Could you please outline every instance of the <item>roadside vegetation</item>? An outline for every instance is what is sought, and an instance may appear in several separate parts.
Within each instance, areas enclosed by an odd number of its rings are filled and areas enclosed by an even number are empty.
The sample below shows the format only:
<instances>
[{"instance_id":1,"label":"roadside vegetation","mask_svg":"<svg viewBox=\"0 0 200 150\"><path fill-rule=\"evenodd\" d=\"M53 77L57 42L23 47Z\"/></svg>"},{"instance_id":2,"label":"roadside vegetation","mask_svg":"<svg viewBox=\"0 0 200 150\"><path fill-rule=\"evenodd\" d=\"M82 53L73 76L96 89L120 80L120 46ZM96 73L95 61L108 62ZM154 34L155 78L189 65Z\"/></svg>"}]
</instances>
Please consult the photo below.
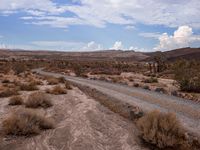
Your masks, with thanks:
<instances>
[{"instance_id":1,"label":"roadside vegetation","mask_svg":"<svg viewBox=\"0 0 200 150\"><path fill-rule=\"evenodd\" d=\"M25 106L29 108L36 108L40 107L47 108L52 106L53 105L50 99L45 93L40 92L37 92L33 93L30 95L29 96L26 102L25 101Z\"/></svg>"},{"instance_id":2,"label":"roadside vegetation","mask_svg":"<svg viewBox=\"0 0 200 150\"><path fill-rule=\"evenodd\" d=\"M4 120L2 124L4 134L11 135L28 136L34 134L38 134L42 131L40 130L50 129L54 128L54 122L50 119L46 118L43 116L37 113L36 111L27 109L22 109L18 111L11 113L9 117Z\"/></svg>"},{"instance_id":3,"label":"roadside vegetation","mask_svg":"<svg viewBox=\"0 0 200 150\"><path fill-rule=\"evenodd\" d=\"M14 112L3 121L2 126L3 132L8 135L21 135L26 136L40 133L42 130L54 128L55 124L51 119L47 118L42 115L37 113L35 109L39 108L42 109L46 109L53 106L53 103L50 94L58 95L65 94L72 89L72 85L64 77L56 78L47 76L35 79L36 77L29 71L33 68L45 67L46 70L67 73L74 73L75 76L87 77L94 76L100 76L97 78L90 78L111 82L130 85L135 87L139 87L148 90L152 90L150 85L155 85L154 91L162 93L168 93L163 87L157 87L160 83L159 77L168 76L165 74L169 73L170 75L169 79L174 79L178 84L178 90L185 92L198 93L200 92L200 63L196 61L189 61L181 60L171 64L167 64L163 57L158 57L154 59L158 64L158 71L154 74L149 72L148 67L144 63L119 61L77 61L71 60L67 61L63 60L45 61L35 61L31 62L27 61L19 61L14 60L0 64L0 70L4 75L1 76L0 98L8 98L8 105L11 105L15 107L7 106L11 108L18 107L26 107L26 109L21 109L16 112ZM169 148L174 148L183 147L183 149L190 149L189 146L191 146L187 141L184 127L177 118L175 114L155 111L145 114L139 109L119 101L115 101L105 95L103 95L94 90L91 91L86 88L82 90L99 101L103 105L112 111L119 114L124 117L133 120L136 124L140 133L140 136L143 141L160 149ZM141 78L137 79L133 76L122 76L121 73L130 73L128 72L140 74ZM26 99L20 93L29 91L30 92ZM17 78L16 80L4 77L7 74L11 74L13 78ZM44 84L47 86L41 93L40 86ZM145 73L149 73L148 77ZM16 106L18 105L24 105L22 106Z\"/></svg>"},{"instance_id":4,"label":"roadside vegetation","mask_svg":"<svg viewBox=\"0 0 200 150\"><path fill-rule=\"evenodd\" d=\"M60 86L61 85L56 85L58 86L55 86L51 89L46 89L46 92L50 94L58 95L63 94L67 94L67 93L66 89Z\"/></svg>"},{"instance_id":5,"label":"roadside vegetation","mask_svg":"<svg viewBox=\"0 0 200 150\"><path fill-rule=\"evenodd\" d=\"M175 79L178 83L180 86L180 90L188 92L195 92L199 93L200 91L200 63L196 61L192 61L180 60L179 62L178 60L174 66L174 69Z\"/></svg>"},{"instance_id":6,"label":"roadside vegetation","mask_svg":"<svg viewBox=\"0 0 200 150\"><path fill-rule=\"evenodd\" d=\"M18 90L19 89L11 88L7 88L3 89L0 93L0 97L9 97L15 95L19 95Z\"/></svg>"},{"instance_id":7,"label":"roadside vegetation","mask_svg":"<svg viewBox=\"0 0 200 150\"><path fill-rule=\"evenodd\" d=\"M186 133L185 130L182 125L177 118L175 114L171 113L163 113L156 110L146 114L137 121L137 126L140 132L140 135L142 139L146 142L156 146L157 147L162 149L165 148L188 148L188 147L185 134Z\"/></svg>"},{"instance_id":8,"label":"roadside vegetation","mask_svg":"<svg viewBox=\"0 0 200 150\"><path fill-rule=\"evenodd\" d=\"M22 105L23 103L23 98L20 96L15 96L11 97L9 101L9 105Z\"/></svg>"}]
</instances>

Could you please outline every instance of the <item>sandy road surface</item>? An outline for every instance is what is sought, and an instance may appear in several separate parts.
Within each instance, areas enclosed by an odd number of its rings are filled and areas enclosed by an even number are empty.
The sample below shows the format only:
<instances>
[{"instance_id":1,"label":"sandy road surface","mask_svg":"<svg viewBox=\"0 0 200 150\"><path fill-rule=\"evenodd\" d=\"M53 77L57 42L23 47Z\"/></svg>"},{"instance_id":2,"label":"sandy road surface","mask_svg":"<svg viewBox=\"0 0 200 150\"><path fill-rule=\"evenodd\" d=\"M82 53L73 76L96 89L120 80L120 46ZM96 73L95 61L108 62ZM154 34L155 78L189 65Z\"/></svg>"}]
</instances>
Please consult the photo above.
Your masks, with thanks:
<instances>
[{"instance_id":1,"label":"sandy road surface","mask_svg":"<svg viewBox=\"0 0 200 150\"><path fill-rule=\"evenodd\" d=\"M200 135L200 103L198 103L191 101L171 96L158 93L138 88L130 87L123 85L110 83L101 81L85 79L81 78L62 75L58 73L53 73L42 71L42 69L37 69L33 71L35 71L41 74L45 75L49 75L57 77L64 76L67 80L80 84L93 88L94 88L99 91L112 97L134 105L138 106L144 110L145 111L150 111L155 109L159 109L161 111L166 112L170 111L171 112L175 112L185 127L189 129L192 132L196 134Z\"/></svg>"}]
</instances>

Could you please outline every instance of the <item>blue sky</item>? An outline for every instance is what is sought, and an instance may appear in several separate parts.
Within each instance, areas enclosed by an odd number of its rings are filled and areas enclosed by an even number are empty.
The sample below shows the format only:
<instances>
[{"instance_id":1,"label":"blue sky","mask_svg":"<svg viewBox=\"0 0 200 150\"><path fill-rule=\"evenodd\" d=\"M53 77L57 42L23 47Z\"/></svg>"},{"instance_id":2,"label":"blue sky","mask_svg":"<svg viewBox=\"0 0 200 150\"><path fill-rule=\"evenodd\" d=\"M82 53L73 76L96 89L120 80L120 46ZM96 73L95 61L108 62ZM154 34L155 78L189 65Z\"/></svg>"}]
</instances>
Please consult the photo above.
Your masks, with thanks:
<instances>
[{"instance_id":1,"label":"blue sky","mask_svg":"<svg viewBox=\"0 0 200 150\"><path fill-rule=\"evenodd\" d=\"M24 49L37 50L49 50L72 51L88 51L109 49L124 50L147 51L162 51L189 46L192 47L200 47L200 0L147 0L100 0L102 1L94 0L22 0L0 0L0 48Z\"/></svg>"}]
</instances>

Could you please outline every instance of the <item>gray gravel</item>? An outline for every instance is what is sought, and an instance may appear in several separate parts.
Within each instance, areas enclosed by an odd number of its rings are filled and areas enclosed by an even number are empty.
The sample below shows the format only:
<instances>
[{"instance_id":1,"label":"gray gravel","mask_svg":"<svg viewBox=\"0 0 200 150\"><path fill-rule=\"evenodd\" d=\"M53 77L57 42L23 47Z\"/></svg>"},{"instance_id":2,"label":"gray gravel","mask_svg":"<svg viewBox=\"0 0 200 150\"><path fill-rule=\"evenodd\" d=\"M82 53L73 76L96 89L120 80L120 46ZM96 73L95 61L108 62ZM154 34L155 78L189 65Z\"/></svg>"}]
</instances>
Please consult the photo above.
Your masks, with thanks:
<instances>
[{"instance_id":1,"label":"gray gravel","mask_svg":"<svg viewBox=\"0 0 200 150\"><path fill-rule=\"evenodd\" d=\"M92 80L75 77L67 76L56 73L45 72L41 69L37 69L33 71L35 71L41 74L45 75L49 75L57 77L64 76L67 80L93 88L94 88L99 91L112 97L139 107L145 111L149 111L157 109L163 112L172 112L176 113L178 117L184 126L192 132L196 134L200 135L200 104L192 101L176 97L158 93L156 92L146 90L139 88L125 86L125 85L110 83L102 81Z\"/></svg>"}]
</instances>

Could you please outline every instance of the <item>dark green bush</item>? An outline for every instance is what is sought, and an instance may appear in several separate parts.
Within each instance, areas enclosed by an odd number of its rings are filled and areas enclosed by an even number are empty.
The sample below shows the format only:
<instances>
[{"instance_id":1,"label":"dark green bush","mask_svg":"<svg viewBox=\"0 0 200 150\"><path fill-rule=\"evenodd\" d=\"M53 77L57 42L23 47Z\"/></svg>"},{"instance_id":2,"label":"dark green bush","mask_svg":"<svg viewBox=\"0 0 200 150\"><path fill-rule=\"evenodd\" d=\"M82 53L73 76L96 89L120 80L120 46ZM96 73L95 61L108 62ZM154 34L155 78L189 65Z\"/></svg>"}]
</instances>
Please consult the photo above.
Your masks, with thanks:
<instances>
[{"instance_id":1,"label":"dark green bush","mask_svg":"<svg viewBox=\"0 0 200 150\"><path fill-rule=\"evenodd\" d=\"M180 86L181 91L194 92L200 92L200 64L199 62L191 61L181 60L175 63L174 68L175 79L178 83Z\"/></svg>"}]
</instances>

